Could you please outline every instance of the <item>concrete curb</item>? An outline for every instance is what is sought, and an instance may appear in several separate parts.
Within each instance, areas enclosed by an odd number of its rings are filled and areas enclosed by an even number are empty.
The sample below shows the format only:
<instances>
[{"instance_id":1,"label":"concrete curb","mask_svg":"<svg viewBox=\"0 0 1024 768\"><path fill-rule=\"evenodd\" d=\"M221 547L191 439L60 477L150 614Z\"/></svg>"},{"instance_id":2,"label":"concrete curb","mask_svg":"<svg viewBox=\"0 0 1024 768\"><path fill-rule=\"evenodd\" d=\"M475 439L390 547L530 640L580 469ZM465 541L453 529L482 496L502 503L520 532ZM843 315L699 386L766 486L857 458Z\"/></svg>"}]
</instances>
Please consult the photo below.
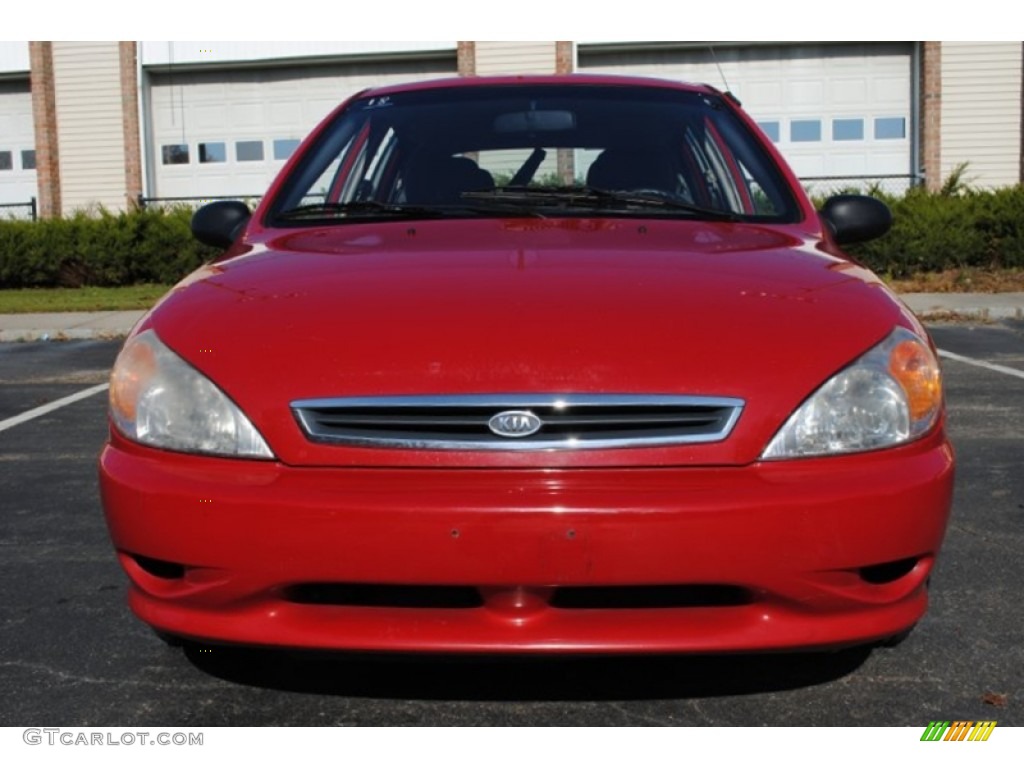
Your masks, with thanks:
<instances>
[{"instance_id":1,"label":"concrete curb","mask_svg":"<svg viewBox=\"0 0 1024 768\"><path fill-rule=\"evenodd\" d=\"M917 293L906 294L900 297L922 320L972 320L991 321L1007 319L1024 320L1024 292L994 294L963 294Z\"/></svg>"},{"instance_id":2,"label":"concrete curb","mask_svg":"<svg viewBox=\"0 0 1024 768\"><path fill-rule=\"evenodd\" d=\"M54 341L76 339L111 339L125 336L144 314L143 310L129 311L46 313L36 313L0 315L0 342L47 340Z\"/></svg>"}]
</instances>

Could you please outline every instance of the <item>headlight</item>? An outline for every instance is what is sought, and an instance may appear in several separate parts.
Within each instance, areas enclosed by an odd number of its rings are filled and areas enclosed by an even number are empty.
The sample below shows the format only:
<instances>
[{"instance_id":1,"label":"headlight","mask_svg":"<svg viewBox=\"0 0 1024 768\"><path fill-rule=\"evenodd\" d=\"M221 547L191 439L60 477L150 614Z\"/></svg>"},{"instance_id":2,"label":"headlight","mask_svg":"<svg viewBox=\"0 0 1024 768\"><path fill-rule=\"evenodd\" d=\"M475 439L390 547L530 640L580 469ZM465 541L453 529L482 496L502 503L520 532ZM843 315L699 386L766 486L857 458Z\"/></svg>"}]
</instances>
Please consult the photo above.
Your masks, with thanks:
<instances>
[{"instance_id":1,"label":"headlight","mask_svg":"<svg viewBox=\"0 0 1024 768\"><path fill-rule=\"evenodd\" d=\"M263 438L239 408L209 380L164 345L151 329L130 339L119 354L112 373L110 391L110 414L117 429L127 437L138 442L175 451L253 458L275 458Z\"/></svg>"},{"instance_id":2,"label":"headlight","mask_svg":"<svg viewBox=\"0 0 1024 768\"><path fill-rule=\"evenodd\" d=\"M762 455L764 459L828 455L872 450L896 445L914 440L928 432L935 423L942 407L942 386L938 362L927 343L906 329L898 327L882 342L830 379L799 407L774 437Z\"/></svg>"}]
</instances>

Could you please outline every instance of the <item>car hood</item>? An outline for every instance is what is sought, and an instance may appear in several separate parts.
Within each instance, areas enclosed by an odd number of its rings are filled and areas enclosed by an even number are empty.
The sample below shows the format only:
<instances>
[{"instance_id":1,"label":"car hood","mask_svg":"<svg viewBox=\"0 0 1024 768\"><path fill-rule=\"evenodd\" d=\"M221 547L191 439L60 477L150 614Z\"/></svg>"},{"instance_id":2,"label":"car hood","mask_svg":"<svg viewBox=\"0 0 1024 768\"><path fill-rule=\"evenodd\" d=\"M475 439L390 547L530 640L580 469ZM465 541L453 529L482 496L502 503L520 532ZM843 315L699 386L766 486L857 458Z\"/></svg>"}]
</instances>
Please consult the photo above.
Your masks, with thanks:
<instances>
[{"instance_id":1,"label":"car hood","mask_svg":"<svg viewBox=\"0 0 1024 768\"><path fill-rule=\"evenodd\" d=\"M721 223L615 219L512 219L365 224L305 229L252 244L246 253L208 266L188 278L155 307L139 328L153 327L166 344L219 385L248 414L282 462L299 465L484 466L735 465L753 462L786 418L823 381L886 336L907 311L870 272L832 254L794 228ZM540 452L403 450L314 444L305 438L289 408L292 400L346 396L463 394L594 393L724 396L744 399L746 406L729 439L716 443L668 447Z\"/></svg>"}]
</instances>

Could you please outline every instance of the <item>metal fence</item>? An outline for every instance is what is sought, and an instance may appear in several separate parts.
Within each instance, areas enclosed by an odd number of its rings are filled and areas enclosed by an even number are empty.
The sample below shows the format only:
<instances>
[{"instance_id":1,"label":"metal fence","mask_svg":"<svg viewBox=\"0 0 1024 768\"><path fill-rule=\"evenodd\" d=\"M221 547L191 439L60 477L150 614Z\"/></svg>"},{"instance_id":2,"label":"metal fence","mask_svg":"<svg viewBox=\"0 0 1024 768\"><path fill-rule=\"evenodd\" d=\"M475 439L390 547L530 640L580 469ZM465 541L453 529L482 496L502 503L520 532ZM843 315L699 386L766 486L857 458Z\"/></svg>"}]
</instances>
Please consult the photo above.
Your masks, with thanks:
<instances>
[{"instance_id":1,"label":"metal fence","mask_svg":"<svg viewBox=\"0 0 1024 768\"><path fill-rule=\"evenodd\" d=\"M800 177L800 181L809 195L816 198L845 193L873 194L880 193L896 196L904 195L910 188L924 184L924 176L914 174L896 175L889 175L814 176Z\"/></svg>"},{"instance_id":2,"label":"metal fence","mask_svg":"<svg viewBox=\"0 0 1024 768\"><path fill-rule=\"evenodd\" d=\"M136 199L137 204L140 209L145 209L152 206L163 207L182 205L197 208L208 203L220 200L241 200L251 205L255 204L264 196L260 194L239 195L189 196L165 197L149 197L139 194Z\"/></svg>"},{"instance_id":3,"label":"metal fence","mask_svg":"<svg viewBox=\"0 0 1024 768\"><path fill-rule=\"evenodd\" d=\"M880 192L888 195L899 196L906 193L910 188L924 184L924 176L912 174L898 175L807 176L799 179L809 196L820 198L842 193L855 193L872 194ZM139 194L135 200L140 210L153 206L163 207L182 205L197 208L207 203L219 200L241 200L254 207L264 194L160 197L149 197ZM5 217L16 219L27 218L33 221L38 219L37 199L33 197L28 202L0 203L0 219ZM25 208L25 214L7 213Z\"/></svg>"},{"instance_id":4,"label":"metal fence","mask_svg":"<svg viewBox=\"0 0 1024 768\"><path fill-rule=\"evenodd\" d=\"M28 216L32 221L36 221L38 215L36 198L34 197L27 202L19 203L0 203L0 217L4 217L4 213L8 218L24 218L24 216L20 216L14 213L5 213L9 210L28 209Z\"/></svg>"}]
</instances>

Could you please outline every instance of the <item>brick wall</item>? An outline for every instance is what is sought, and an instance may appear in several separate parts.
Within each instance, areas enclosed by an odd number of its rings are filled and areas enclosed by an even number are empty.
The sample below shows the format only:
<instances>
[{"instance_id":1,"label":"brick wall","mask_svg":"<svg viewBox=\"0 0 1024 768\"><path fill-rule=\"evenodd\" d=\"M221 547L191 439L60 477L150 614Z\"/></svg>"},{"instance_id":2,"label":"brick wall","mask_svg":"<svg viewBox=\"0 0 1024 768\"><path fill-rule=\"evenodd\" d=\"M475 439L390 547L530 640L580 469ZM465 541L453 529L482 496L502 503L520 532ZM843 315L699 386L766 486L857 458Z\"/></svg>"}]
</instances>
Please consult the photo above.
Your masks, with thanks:
<instances>
[{"instance_id":1,"label":"brick wall","mask_svg":"<svg viewBox=\"0 0 1024 768\"><path fill-rule=\"evenodd\" d=\"M569 74L575 71L575 65L574 44L570 41L556 41L556 67L555 72L558 74Z\"/></svg>"},{"instance_id":2,"label":"brick wall","mask_svg":"<svg viewBox=\"0 0 1024 768\"><path fill-rule=\"evenodd\" d=\"M61 215L60 174L53 67L52 46L50 42L29 42L33 118L36 150L36 166L38 185L38 214L45 218Z\"/></svg>"},{"instance_id":3,"label":"brick wall","mask_svg":"<svg viewBox=\"0 0 1024 768\"><path fill-rule=\"evenodd\" d=\"M921 100L921 129L920 141L922 169L925 176L928 189L934 191L942 186L941 159L941 107L942 97L941 42L923 42L922 47L921 78L920 88Z\"/></svg>"},{"instance_id":4,"label":"brick wall","mask_svg":"<svg viewBox=\"0 0 1024 768\"><path fill-rule=\"evenodd\" d=\"M133 41L120 41L119 46L121 92L125 157L125 187L126 207L131 208L136 205L137 199L142 192L142 167L138 99L137 43Z\"/></svg>"},{"instance_id":5,"label":"brick wall","mask_svg":"<svg viewBox=\"0 0 1024 768\"><path fill-rule=\"evenodd\" d=\"M457 44L457 71L460 76L471 76L476 73L475 62L475 43L471 41L459 41Z\"/></svg>"}]
</instances>

